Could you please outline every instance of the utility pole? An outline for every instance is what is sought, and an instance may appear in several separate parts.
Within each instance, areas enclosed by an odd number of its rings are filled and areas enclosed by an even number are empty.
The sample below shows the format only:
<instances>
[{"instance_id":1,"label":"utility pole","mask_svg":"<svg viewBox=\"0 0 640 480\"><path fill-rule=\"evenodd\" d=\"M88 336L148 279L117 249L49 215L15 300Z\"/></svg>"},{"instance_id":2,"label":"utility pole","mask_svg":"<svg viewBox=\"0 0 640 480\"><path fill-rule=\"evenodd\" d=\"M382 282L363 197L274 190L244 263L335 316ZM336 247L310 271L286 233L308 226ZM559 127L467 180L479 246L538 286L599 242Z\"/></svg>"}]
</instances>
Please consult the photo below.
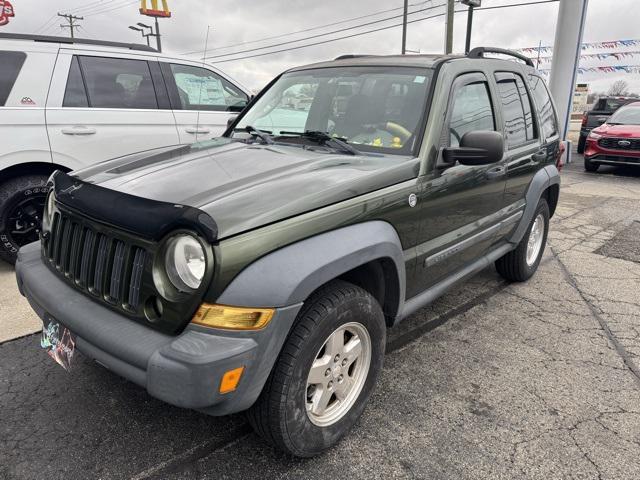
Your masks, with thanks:
<instances>
[{"instance_id":1,"label":"utility pole","mask_svg":"<svg viewBox=\"0 0 640 480\"><path fill-rule=\"evenodd\" d=\"M461 0L461 3L468 6L467 25L466 37L465 44L465 54L468 54L470 50L471 38L473 19L473 14L474 8L481 6L481 0Z\"/></svg>"},{"instance_id":2,"label":"utility pole","mask_svg":"<svg viewBox=\"0 0 640 480\"><path fill-rule=\"evenodd\" d=\"M408 0L404 0L403 22L402 37L402 49L401 51L402 55L406 55L406 49L407 27L408 5Z\"/></svg>"},{"instance_id":3,"label":"utility pole","mask_svg":"<svg viewBox=\"0 0 640 480\"><path fill-rule=\"evenodd\" d=\"M62 28L69 28L70 32L70 36L73 40L75 38L74 33L74 29L79 27L79 24L74 22L78 20L82 20L85 18L69 14L65 14L57 13L58 16L66 19L68 23L66 25L62 24L59 26Z\"/></svg>"},{"instance_id":4,"label":"utility pole","mask_svg":"<svg viewBox=\"0 0 640 480\"><path fill-rule=\"evenodd\" d=\"M452 53L453 43L453 34L454 18L454 14L455 0L447 0L446 24L445 33L445 54L448 54Z\"/></svg>"}]
</instances>

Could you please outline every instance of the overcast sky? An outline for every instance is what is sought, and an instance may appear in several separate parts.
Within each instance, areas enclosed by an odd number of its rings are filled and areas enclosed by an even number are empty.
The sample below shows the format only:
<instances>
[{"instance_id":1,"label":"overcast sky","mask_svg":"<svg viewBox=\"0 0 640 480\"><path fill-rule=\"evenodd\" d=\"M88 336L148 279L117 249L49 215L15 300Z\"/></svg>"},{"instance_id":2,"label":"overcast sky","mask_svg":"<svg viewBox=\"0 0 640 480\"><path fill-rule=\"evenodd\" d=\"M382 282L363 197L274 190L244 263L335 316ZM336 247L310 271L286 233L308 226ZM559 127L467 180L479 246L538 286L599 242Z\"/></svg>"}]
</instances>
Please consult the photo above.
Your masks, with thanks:
<instances>
[{"instance_id":1,"label":"overcast sky","mask_svg":"<svg viewBox=\"0 0 640 480\"><path fill-rule=\"evenodd\" d=\"M164 52L181 53L204 49L207 25L211 26L207 55L220 55L290 41L341 29L346 31L285 46L241 54L242 56L311 43L399 23L401 19L387 19L402 13L403 0L218 0L214 1L168 0L173 17L159 20ZM44 2L40 0L11 0L16 15L0 32L68 34L59 27L60 19L54 17L56 12L73 13L84 16L78 36L140 43L140 35L126 27L137 22L149 23L154 20L138 14L139 3L128 0L61 0ZM400 53L401 27L396 27L378 32L291 51L236 61L219 62L233 57L218 58L210 61L254 90L260 89L276 74L290 67L332 58L345 53ZM558 3L552 3L475 12L472 45L496 46L514 48L553 44ZM640 0L590 0L584 42L592 42L640 38ZM443 51L444 15L410 24L408 28L408 48L426 53L439 53ZM640 93L640 74L601 74L591 73L579 77L577 81L590 83L591 91L605 91L614 80L625 79L634 91ZM410 11L432 8L409 16L413 20L444 13L443 0L424 1L410 0ZM455 16L454 51L463 51L467 15L460 13ZM336 22L343 22L334 26L243 45L237 44L325 25ZM517 4L525 0L483 0L482 6ZM617 62L598 60L583 60L581 66L613 65ZM640 55L619 60L620 65L640 65ZM343 20L396 8L392 11L347 22ZM356 30L349 28L355 25L385 20ZM640 51L638 47L614 50ZM540 68L549 68L550 63L543 63ZM601 49L584 53L599 53Z\"/></svg>"}]
</instances>

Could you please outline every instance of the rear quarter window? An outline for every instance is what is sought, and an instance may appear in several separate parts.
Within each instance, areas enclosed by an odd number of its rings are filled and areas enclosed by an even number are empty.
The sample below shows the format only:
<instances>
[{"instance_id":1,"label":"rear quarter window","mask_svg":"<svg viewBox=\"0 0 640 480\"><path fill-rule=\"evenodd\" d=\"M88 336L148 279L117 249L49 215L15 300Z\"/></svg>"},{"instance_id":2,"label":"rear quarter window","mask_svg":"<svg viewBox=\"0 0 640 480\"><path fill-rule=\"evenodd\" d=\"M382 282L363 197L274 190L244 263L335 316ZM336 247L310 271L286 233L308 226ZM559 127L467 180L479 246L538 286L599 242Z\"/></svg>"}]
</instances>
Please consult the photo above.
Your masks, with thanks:
<instances>
[{"instance_id":1,"label":"rear quarter window","mask_svg":"<svg viewBox=\"0 0 640 480\"><path fill-rule=\"evenodd\" d=\"M26 54L23 52L9 51L0 51L0 106L4 106L7 100L24 62L26 58Z\"/></svg>"},{"instance_id":2,"label":"rear quarter window","mask_svg":"<svg viewBox=\"0 0 640 480\"><path fill-rule=\"evenodd\" d=\"M556 135L558 132L556 116L550 94L542 78L535 75L529 75L529 80L532 94L533 94L542 131L547 138Z\"/></svg>"}]
</instances>

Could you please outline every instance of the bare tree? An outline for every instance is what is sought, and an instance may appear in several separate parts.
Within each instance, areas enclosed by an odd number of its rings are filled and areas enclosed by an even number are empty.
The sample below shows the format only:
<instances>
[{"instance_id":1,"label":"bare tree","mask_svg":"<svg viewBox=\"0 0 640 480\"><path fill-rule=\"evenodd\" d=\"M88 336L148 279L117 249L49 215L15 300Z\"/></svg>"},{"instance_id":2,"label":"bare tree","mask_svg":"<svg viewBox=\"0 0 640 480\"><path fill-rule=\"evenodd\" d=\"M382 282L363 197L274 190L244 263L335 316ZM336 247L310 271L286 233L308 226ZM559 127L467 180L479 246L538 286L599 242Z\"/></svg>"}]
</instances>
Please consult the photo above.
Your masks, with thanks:
<instances>
[{"instance_id":1,"label":"bare tree","mask_svg":"<svg viewBox=\"0 0 640 480\"><path fill-rule=\"evenodd\" d=\"M616 80L611 86L608 91L608 94L614 96L625 96L629 94L629 89L628 91L629 84L624 80Z\"/></svg>"}]
</instances>

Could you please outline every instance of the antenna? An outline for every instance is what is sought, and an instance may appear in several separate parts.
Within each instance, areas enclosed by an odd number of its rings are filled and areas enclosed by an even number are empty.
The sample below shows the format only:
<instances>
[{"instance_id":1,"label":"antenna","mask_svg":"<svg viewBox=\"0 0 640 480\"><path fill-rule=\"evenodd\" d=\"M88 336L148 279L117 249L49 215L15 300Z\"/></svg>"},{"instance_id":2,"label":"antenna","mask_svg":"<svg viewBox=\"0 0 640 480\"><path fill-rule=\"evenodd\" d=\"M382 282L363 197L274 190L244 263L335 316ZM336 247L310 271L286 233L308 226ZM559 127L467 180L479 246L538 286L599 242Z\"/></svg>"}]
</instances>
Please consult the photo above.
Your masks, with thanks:
<instances>
[{"instance_id":1,"label":"antenna","mask_svg":"<svg viewBox=\"0 0 640 480\"><path fill-rule=\"evenodd\" d=\"M209 33L211 26L207 24L207 29L205 38L204 51L204 55L202 59L202 67L205 68L205 60L207 53L208 41ZM196 141L197 138L199 127L200 110L199 108L197 113L196 130ZM198 105L201 105L202 90L204 82L201 82L199 92L199 98Z\"/></svg>"}]
</instances>

